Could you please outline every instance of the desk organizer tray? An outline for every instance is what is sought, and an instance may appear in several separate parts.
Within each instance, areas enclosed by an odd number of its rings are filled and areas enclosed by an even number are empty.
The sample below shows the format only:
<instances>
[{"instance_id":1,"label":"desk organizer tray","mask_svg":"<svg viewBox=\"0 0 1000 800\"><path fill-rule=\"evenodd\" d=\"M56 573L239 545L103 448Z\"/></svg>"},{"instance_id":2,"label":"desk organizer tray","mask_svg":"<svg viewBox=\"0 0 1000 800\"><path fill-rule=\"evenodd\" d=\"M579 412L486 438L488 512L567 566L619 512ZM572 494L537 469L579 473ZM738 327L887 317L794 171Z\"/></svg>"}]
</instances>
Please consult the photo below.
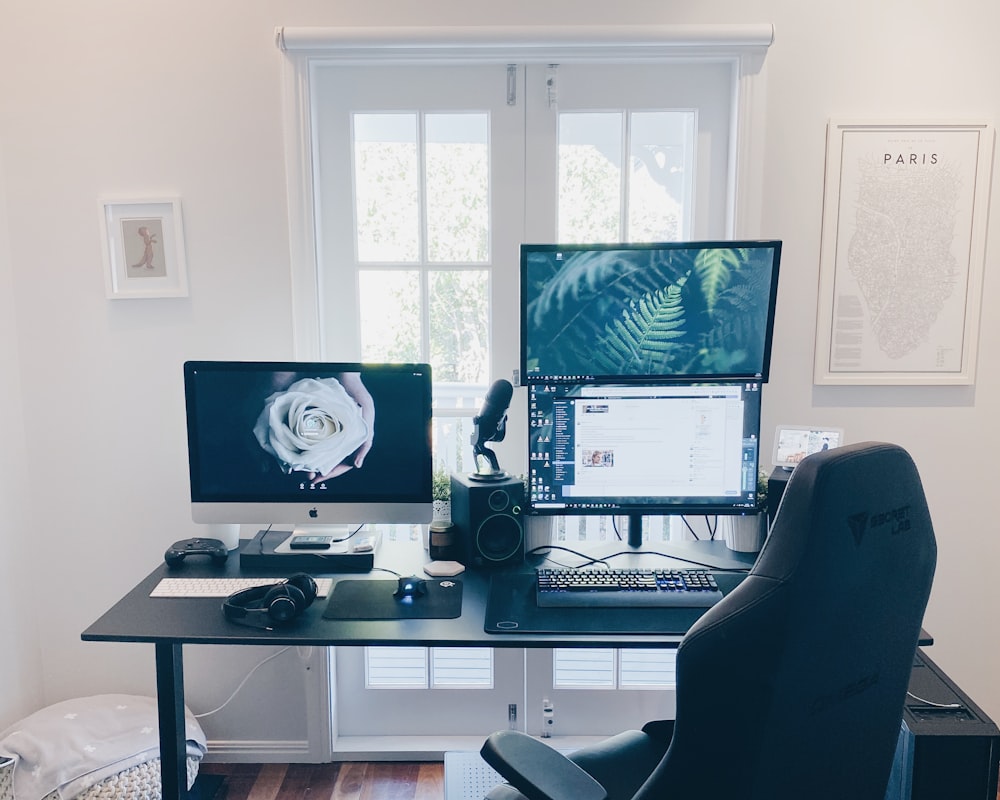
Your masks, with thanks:
<instances>
[{"instance_id":1,"label":"desk organizer tray","mask_svg":"<svg viewBox=\"0 0 1000 800\"><path fill-rule=\"evenodd\" d=\"M278 549L292 535L292 531L260 530L252 540L243 544L239 552L241 570L275 572L280 575L299 571L315 574L348 573L368 573L373 568L377 543L374 549L362 552L348 550L341 552L303 551L282 552Z\"/></svg>"},{"instance_id":2,"label":"desk organizer tray","mask_svg":"<svg viewBox=\"0 0 1000 800\"><path fill-rule=\"evenodd\" d=\"M596 634L601 635L628 634L683 635L708 608L675 607L669 608L638 607L538 607L535 600L535 572L496 573L492 577L485 617L484 631L488 633ZM717 573L716 578L723 592L728 593L745 577L745 573Z\"/></svg>"}]
</instances>

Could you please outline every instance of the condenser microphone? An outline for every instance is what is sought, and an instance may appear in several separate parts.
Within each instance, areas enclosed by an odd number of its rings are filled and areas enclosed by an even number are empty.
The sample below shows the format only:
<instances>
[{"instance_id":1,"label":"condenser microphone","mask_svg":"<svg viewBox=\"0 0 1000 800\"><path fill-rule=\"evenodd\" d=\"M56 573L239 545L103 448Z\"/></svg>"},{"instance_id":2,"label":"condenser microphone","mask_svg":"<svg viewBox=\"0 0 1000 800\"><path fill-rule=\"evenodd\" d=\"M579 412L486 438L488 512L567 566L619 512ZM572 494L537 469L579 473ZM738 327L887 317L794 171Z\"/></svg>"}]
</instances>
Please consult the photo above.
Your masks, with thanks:
<instances>
[{"instance_id":1,"label":"condenser microphone","mask_svg":"<svg viewBox=\"0 0 1000 800\"><path fill-rule=\"evenodd\" d=\"M505 434L506 416L513 394L512 384L508 380L500 379L492 384L485 396L483 405L479 414L473 418L473 422L476 427L476 439L472 444L482 444L489 441L502 441Z\"/></svg>"},{"instance_id":2,"label":"condenser microphone","mask_svg":"<svg viewBox=\"0 0 1000 800\"><path fill-rule=\"evenodd\" d=\"M487 392L480 413L473 418L473 432L471 438L476 466L476 472L471 476L483 480L489 479L496 480L506 476L500 469L495 452L485 446L487 442L498 442L504 440L506 429L506 413L513 395L513 386L509 381L501 379L494 382Z\"/></svg>"}]
</instances>

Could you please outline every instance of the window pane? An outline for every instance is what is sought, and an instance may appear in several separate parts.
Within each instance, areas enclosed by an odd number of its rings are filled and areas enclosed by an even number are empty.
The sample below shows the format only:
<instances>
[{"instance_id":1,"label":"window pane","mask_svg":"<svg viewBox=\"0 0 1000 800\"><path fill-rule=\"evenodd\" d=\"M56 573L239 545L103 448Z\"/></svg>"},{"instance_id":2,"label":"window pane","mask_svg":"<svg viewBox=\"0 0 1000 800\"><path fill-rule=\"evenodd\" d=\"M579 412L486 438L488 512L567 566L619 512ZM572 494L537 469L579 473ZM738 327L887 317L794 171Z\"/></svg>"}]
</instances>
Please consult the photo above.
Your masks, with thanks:
<instances>
[{"instance_id":1,"label":"window pane","mask_svg":"<svg viewBox=\"0 0 1000 800\"><path fill-rule=\"evenodd\" d=\"M676 649L624 649L619 651L620 663L620 688L661 688L675 686Z\"/></svg>"},{"instance_id":2,"label":"window pane","mask_svg":"<svg viewBox=\"0 0 1000 800\"><path fill-rule=\"evenodd\" d=\"M433 648L431 652L431 662L432 686L436 688L453 687L476 688L493 688L493 661L491 648Z\"/></svg>"},{"instance_id":3,"label":"window pane","mask_svg":"<svg viewBox=\"0 0 1000 800\"><path fill-rule=\"evenodd\" d=\"M430 324L430 357L435 382L454 382L479 385L487 383L489 359L488 338L488 274L486 270L449 270L429 272Z\"/></svg>"},{"instance_id":4,"label":"window pane","mask_svg":"<svg viewBox=\"0 0 1000 800\"><path fill-rule=\"evenodd\" d=\"M615 688L615 651L611 649L569 648L553 649L553 686L559 688L588 687L586 688Z\"/></svg>"},{"instance_id":5,"label":"window pane","mask_svg":"<svg viewBox=\"0 0 1000 800\"><path fill-rule=\"evenodd\" d=\"M449 389L449 385L434 388L435 402L432 432L434 460L434 465L448 473L457 472L470 472L465 463L472 465L472 453L470 445L470 438L473 428L471 417L444 416L438 409L439 395Z\"/></svg>"},{"instance_id":6,"label":"window pane","mask_svg":"<svg viewBox=\"0 0 1000 800\"><path fill-rule=\"evenodd\" d=\"M372 688L398 687L411 688L425 688L427 684L427 672L426 649L419 647L366 647L366 665L367 687Z\"/></svg>"},{"instance_id":7,"label":"window pane","mask_svg":"<svg viewBox=\"0 0 1000 800\"><path fill-rule=\"evenodd\" d=\"M629 220L628 241L675 241L690 238L690 209L692 194L695 112L676 112L658 111L631 113L630 157L632 168L630 175L628 200Z\"/></svg>"},{"instance_id":8,"label":"window pane","mask_svg":"<svg viewBox=\"0 0 1000 800\"><path fill-rule=\"evenodd\" d=\"M355 180L355 200L357 243L358 262L415 262L419 256L418 170L416 116L412 114L356 114L354 118Z\"/></svg>"},{"instance_id":9,"label":"window pane","mask_svg":"<svg viewBox=\"0 0 1000 800\"><path fill-rule=\"evenodd\" d=\"M419 272L415 270L359 270L359 277L362 360L376 362L416 362L421 360L420 289Z\"/></svg>"},{"instance_id":10,"label":"window pane","mask_svg":"<svg viewBox=\"0 0 1000 800\"><path fill-rule=\"evenodd\" d=\"M559 115L558 148L558 241L567 243L612 242L621 240L622 132L622 113L563 113Z\"/></svg>"},{"instance_id":11,"label":"window pane","mask_svg":"<svg viewBox=\"0 0 1000 800\"><path fill-rule=\"evenodd\" d=\"M470 114L427 114L425 122L426 137L425 156L428 262L486 263L489 251L489 157L487 137L488 119L486 113Z\"/></svg>"}]
</instances>

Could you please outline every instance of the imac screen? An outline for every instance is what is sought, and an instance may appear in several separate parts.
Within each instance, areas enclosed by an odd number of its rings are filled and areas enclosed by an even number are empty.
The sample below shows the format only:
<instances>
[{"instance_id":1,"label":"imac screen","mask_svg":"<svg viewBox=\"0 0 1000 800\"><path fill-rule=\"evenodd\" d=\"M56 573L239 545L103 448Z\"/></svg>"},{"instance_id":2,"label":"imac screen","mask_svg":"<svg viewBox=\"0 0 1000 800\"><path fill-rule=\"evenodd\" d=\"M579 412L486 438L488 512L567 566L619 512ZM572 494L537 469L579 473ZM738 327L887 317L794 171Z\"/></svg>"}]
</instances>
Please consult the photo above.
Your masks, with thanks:
<instances>
[{"instance_id":1,"label":"imac screen","mask_svg":"<svg viewBox=\"0 0 1000 800\"><path fill-rule=\"evenodd\" d=\"M334 523L423 522L431 518L431 371L427 364L399 364L236 362L187 362L184 371L193 516L197 522Z\"/></svg>"},{"instance_id":2,"label":"imac screen","mask_svg":"<svg viewBox=\"0 0 1000 800\"><path fill-rule=\"evenodd\" d=\"M646 383L611 385L591 383L537 383L529 386L529 479L527 511L533 514L637 514L740 513L755 508L759 458L760 382L750 381L739 383Z\"/></svg>"},{"instance_id":3,"label":"imac screen","mask_svg":"<svg viewBox=\"0 0 1000 800\"><path fill-rule=\"evenodd\" d=\"M766 381L768 377L781 241L726 241L720 242L589 245L521 245L521 368L525 381L614 379L625 377L672 377Z\"/></svg>"}]
</instances>

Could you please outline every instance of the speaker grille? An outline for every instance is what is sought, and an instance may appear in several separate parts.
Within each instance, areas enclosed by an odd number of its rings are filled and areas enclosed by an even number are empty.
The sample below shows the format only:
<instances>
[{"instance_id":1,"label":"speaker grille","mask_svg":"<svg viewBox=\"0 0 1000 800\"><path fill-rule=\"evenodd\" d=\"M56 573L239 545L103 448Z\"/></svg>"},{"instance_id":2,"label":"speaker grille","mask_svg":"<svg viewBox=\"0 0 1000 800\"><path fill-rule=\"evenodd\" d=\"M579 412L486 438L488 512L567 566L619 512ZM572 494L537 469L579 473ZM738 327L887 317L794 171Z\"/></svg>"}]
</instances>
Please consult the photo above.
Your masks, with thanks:
<instances>
[{"instance_id":1,"label":"speaker grille","mask_svg":"<svg viewBox=\"0 0 1000 800\"><path fill-rule=\"evenodd\" d=\"M492 562L502 562L517 556L521 548L522 530L519 521L508 515L498 514L489 517L483 521L476 533L476 541L478 549L483 558Z\"/></svg>"},{"instance_id":2,"label":"speaker grille","mask_svg":"<svg viewBox=\"0 0 1000 800\"><path fill-rule=\"evenodd\" d=\"M488 504L491 510L498 512L503 511L507 508L510 503L510 498L506 490L498 489L489 493Z\"/></svg>"}]
</instances>

